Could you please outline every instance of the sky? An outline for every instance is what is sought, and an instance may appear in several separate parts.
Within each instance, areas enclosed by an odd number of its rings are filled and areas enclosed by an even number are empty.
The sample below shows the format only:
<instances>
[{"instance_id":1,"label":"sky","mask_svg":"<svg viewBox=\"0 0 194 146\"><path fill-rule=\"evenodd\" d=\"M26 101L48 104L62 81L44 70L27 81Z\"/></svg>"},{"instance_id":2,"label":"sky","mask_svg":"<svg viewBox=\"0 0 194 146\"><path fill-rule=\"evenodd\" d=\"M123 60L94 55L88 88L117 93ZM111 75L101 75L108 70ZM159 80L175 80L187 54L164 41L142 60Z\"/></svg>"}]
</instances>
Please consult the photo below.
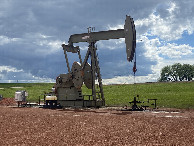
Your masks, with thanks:
<instances>
[{"instance_id":1,"label":"sky","mask_svg":"<svg viewBox=\"0 0 194 146\"><path fill-rule=\"evenodd\" d=\"M61 44L67 44L70 36L74 34L86 33L89 26L95 27L95 31L102 31L123 29L126 15L130 15L133 19L135 24L137 36L136 52L137 60L137 70L135 80L132 72L133 62L128 62L125 47L125 43L124 39L101 41L97 41L98 55L102 78L104 84L125 84L137 82L139 83L150 82L156 82L159 78L162 67L176 63L187 64L194 65L194 4L193 0L127 0L117 1L119 0L41 0L0 0L0 83L21 82L55 82L56 77L60 74L67 73L67 67L63 50ZM80 46L82 59L84 59L88 47L88 43L79 43L74 45ZM78 55L74 54L68 53L68 58L71 66L74 61L79 61Z\"/></svg>"}]
</instances>

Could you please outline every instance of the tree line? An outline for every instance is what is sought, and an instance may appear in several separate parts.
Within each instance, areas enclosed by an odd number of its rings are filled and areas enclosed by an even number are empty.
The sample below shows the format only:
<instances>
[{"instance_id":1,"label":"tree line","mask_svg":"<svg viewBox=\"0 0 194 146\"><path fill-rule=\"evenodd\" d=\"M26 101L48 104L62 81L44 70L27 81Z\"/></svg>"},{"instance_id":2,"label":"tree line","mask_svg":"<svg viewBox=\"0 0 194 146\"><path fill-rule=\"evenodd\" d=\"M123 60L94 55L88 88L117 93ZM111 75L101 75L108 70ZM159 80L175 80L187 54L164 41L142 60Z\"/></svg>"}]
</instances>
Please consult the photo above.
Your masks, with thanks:
<instances>
[{"instance_id":1,"label":"tree line","mask_svg":"<svg viewBox=\"0 0 194 146\"><path fill-rule=\"evenodd\" d=\"M162 68L159 81L161 82L168 81L191 81L194 76L194 65L186 64L185 64L176 63L172 65L168 65Z\"/></svg>"}]
</instances>

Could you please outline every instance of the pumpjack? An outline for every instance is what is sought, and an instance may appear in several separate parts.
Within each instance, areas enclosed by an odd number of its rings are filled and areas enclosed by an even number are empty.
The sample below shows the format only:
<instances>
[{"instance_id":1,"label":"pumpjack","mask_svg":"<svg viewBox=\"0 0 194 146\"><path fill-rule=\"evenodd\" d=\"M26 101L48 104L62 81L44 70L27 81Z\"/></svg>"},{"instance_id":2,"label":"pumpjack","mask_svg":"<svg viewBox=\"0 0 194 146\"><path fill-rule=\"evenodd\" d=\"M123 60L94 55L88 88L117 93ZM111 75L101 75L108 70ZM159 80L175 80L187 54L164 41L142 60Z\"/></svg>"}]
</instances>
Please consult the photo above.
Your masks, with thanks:
<instances>
[{"instance_id":1,"label":"pumpjack","mask_svg":"<svg viewBox=\"0 0 194 146\"><path fill-rule=\"evenodd\" d=\"M105 106L105 99L103 91L103 86L100 71L99 61L97 55L97 51L96 42L102 40L116 39L125 38L126 48L127 60L132 61L134 56L136 45L136 34L135 25L133 20L130 16L126 16L125 24L124 25L124 29L111 30L105 31L93 32L93 28L88 28L88 33L76 34L71 35L69 39L68 44L62 44L67 65L68 73L59 75L56 80L55 89L57 98L57 102L60 106L65 107L98 107ZM74 46L74 43L78 43L81 42L88 42L88 48L87 52L83 61L82 60L79 46ZM70 67L67 55L67 52L77 53L79 58L79 62L74 62L71 68ZM93 90L92 91L91 95L84 95L83 96L81 86L82 88L83 84L89 89ZM89 63L87 62L90 57L91 62ZM97 87L96 85L97 82Z\"/></svg>"}]
</instances>

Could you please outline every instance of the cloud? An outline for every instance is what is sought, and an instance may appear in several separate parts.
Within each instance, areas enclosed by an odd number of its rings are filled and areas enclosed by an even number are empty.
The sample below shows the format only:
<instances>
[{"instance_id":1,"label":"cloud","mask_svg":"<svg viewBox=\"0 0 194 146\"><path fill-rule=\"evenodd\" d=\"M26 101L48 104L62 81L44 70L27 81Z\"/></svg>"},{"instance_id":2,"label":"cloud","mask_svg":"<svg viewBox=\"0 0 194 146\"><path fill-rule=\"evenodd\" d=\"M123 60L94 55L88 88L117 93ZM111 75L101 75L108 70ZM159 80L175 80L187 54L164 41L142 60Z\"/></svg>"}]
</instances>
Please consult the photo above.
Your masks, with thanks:
<instances>
[{"instance_id":1,"label":"cloud","mask_svg":"<svg viewBox=\"0 0 194 146\"><path fill-rule=\"evenodd\" d=\"M32 74L32 76L36 76L43 77L45 76L49 78L54 78L58 75L60 71L62 72L62 67L66 68L65 67L65 59L63 54L62 47L61 48L62 41L53 39L54 38L41 34L35 34L37 33L29 35L27 33L24 38L19 38L19 41L14 41L14 43L10 41L6 43L2 43L0 49L1 53L0 55L1 59L0 66L12 66L19 70L24 70L24 72L28 72ZM59 72L56 72L56 70L59 71Z\"/></svg>"},{"instance_id":2,"label":"cloud","mask_svg":"<svg viewBox=\"0 0 194 146\"><path fill-rule=\"evenodd\" d=\"M137 33L137 65L138 69L137 76L142 76L141 81L156 79L159 75L160 69L167 64L179 61L192 62L194 55L192 39L186 43L180 41L185 36L189 36L193 39L194 23L193 13L194 8L194 4L191 0L183 1L162 0L164 1L149 0L145 1L139 0L134 1L130 0L124 0L120 1L114 0L94 0L88 1L74 0L70 1L58 0L53 1L49 0L45 1L41 0L30 1L22 0L18 1L12 0L2 0L0 7L0 59L1 57L0 67L4 68L7 79L11 78L13 72L9 71L10 68L19 71L17 75L20 79L25 79L18 76L20 74L31 82L33 76L38 78L51 79L55 79L59 74L68 72L61 44L66 43L71 35L87 32L87 27L95 25L96 31L123 28L126 14L132 16L135 22ZM124 39L117 39L119 40L100 41L96 43L98 47L98 55L103 79L111 79L116 82L120 82L119 79L124 81L125 77L127 77L133 74L132 69L133 63L127 62L125 50ZM84 59L88 44L86 43L79 43L81 50L82 59ZM72 54L68 53L69 62L79 61L77 54ZM122 75L124 79L121 79Z\"/></svg>"},{"instance_id":3,"label":"cloud","mask_svg":"<svg viewBox=\"0 0 194 146\"><path fill-rule=\"evenodd\" d=\"M0 36L0 45L3 45L16 42L19 41L21 40L18 38L10 38L6 36Z\"/></svg>"},{"instance_id":4,"label":"cloud","mask_svg":"<svg viewBox=\"0 0 194 146\"><path fill-rule=\"evenodd\" d=\"M45 82L55 82L55 80L50 78L44 77L39 77L35 76L28 72L26 72L23 70L18 70L14 67L8 66L0 66L0 81L3 82L7 83L16 82L22 83L25 82L40 82L38 83Z\"/></svg>"},{"instance_id":5,"label":"cloud","mask_svg":"<svg viewBox=\"0 0 194 146\"><path fill-rule=\"evenodd\" d=\"M186 32L189 34L192 34L194 30L194 26L193 21L194 23L194 19L192 16L194 5L193 3L188 3L184 1L176 1L168 3L161 4L146 18L136 20L135 25L136 23L137 29L140 29L140 33L143 33L150 36L157 36L161 39L166 40L164 41L169 41L181 39L183 33ZM184 10L187 9L186 11Z\"/></svg>"},{"instance_id":6,"label":"cloud","mask_svg":"<svg viewBox=\"0 0 194 146\"><path fill-rule=\"evenodd\" d=\"M0 73L5 72L3 71L10 72L22 72L24 70L18 70L14 67L6 66L0 66Z\"/></svg>"},{"instance_id":7,"label":"cloud","mask_svg":"<svg viewBox=\"0 0 194 146\"><path fill-rule=\"evenodd\" d=\"M114 84L130 84L139 83L152 82L156 82L158 80L158 76L157 76L153 74L150 74L146 76L137 76L134 78L135 77L131 75L127 76L117 76L113 78L109 79L103 79L103 84L107 85Z\"/></svg>"},{"instance_id":8,"label":"cloud","mask_svg":"<svg viewBox=\"0 0 194 146\"><path fill-rule=\"evenodd\" d=\"M162 46L157 49L159 49L159 53L162 55L168 56L170 58L181 58L183 56L190 55L194 54L192 52L194 51L194 47L192 47L188 45L184 44L180 45L178 45L174 43L167 43L167 44Z\"/></svg>"}]
</instances>

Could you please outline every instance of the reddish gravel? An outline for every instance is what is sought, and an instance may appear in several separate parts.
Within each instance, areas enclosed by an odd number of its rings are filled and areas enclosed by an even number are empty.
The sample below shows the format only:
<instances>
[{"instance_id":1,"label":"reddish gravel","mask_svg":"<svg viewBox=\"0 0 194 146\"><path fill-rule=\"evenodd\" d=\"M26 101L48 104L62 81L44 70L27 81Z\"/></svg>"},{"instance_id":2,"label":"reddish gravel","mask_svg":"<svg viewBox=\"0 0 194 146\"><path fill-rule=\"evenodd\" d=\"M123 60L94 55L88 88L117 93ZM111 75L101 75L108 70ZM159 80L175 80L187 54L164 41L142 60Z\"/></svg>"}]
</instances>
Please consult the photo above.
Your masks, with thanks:
<instances>
[{"instance_id":1,"label":"reddish gravel","mask_svg":"<svg viewBox=\"0 0 194 146\"><path fill-rule=\"evenodd\" d=\"M0 108L0 145L41 145L45 146L50 145L97 145L161 145L194 145L194 111L170 112L138 112L120 111L108 109L84 110L75 110L71 109L67 110L56 110L36 108L22 108L2 106Z\"/></svg>"},{"instance_id":2,"label":"reddish gravel","mask_svg":"<svg viewBox=\"0 0 194 146\"><path fill-rule=\"evenodd\" d=\"M17 104L14 99L15 98L2 98L2 100L0 100L0 106L3 106L1 105L6 106L12 106Z\"/></svg>"}]
</instances>

